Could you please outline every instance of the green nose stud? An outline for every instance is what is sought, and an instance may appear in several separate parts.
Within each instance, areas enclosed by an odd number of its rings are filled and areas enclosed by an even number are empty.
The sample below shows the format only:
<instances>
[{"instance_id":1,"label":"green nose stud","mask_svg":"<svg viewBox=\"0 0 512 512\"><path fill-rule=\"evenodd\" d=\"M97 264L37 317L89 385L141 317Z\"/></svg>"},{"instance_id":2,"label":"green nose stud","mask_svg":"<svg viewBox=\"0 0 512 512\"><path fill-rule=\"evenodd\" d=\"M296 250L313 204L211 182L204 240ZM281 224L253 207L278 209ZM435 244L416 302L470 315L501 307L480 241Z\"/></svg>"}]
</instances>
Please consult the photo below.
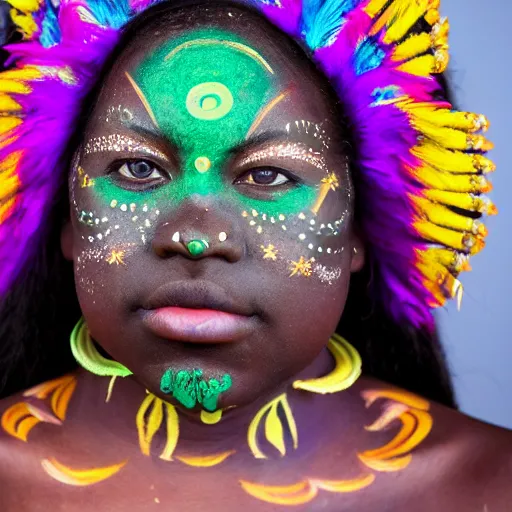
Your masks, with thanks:
<instances>
[{"instance_id":1,"label":"green nose stud","mask_svg":"<svg viewBox=\"0 0 512 512\"><path fill-rule=\"evenodd\" d=\"M208 249L209 245L207 241L203 240L192 240L186 244L186 247L189 252L192 256L199 256L201 255Z\"/></svg>"}]
</instances>

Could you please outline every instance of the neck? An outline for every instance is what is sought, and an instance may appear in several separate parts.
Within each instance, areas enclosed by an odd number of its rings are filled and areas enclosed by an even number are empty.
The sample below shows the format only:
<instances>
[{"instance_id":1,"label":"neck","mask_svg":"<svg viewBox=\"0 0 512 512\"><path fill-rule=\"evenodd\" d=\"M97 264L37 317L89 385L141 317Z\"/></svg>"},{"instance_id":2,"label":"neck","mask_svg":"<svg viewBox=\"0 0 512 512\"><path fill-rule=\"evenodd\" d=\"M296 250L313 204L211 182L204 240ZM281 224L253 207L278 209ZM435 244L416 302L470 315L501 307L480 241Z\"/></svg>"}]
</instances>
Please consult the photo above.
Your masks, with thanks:
<instances>
[{"instance_id":1,"label":"neck","mask_svg":"<svg viewBox=\"0 0 512 512\"><path fill-rule=\"evenodd\" d=\"M302 391L292 390L293 381L317 378L330 372L334 366L333 358L327 349L323 349L310 365L280 384L278 387L263 392L257 400L245 405L224 410L221 419L215 424L206 424L202 421L200 413L176 406L179 425L179 442L181 447L184 443L195 443L206 446L221 445L228 441L232 444L246 441L248 428L258 412L273 400L284 394L297 421L302 417L308 417L308 410L315 395ZM136 376L116 379L109 402L105 403L110 377L98 377L82 369L80 379L84 384L83 388L87 395L87 402L101 426L126 439L136 439L137 433L135 418L148 394L145 389L137 380ZM165 435L164 429L155 436Z\"/></svg>"}]
</instances>

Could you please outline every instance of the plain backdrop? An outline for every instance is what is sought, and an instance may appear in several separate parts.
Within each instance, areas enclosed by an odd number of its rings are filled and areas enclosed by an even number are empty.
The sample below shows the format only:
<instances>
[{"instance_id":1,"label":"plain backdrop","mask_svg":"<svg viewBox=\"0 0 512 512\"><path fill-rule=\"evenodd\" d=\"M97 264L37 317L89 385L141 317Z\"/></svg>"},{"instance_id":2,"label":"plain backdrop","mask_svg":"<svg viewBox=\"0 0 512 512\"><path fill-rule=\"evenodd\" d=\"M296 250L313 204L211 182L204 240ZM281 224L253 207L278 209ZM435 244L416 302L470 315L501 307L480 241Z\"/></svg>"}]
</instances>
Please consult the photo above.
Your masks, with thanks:
<instances>
[{"instance_id":1,"label":"plain backdrop","mask_svg":"<svg viewBox=\"0 0 512 512\"><path fill-rule=\"evenodd\" d=\"M443 342L447 352L460 405L464 412L482 420L512 429L512 337L509 332L512 319L512 264L511 260L512 214L512 142L511 138L512 112L512 0L442 0L442 14L449 17L451 28L451 58L449 73L458 108L486 114L491 120L491 128L487 134L497 147L490 155L499 168L492 176L494 188L491 197L499 209L499 216L488 219L487 224L490 232L486 249L472 259L473 271L461 276L465 289L461 312L452 304L437 314Z\"/></svg>"}]
</instances>

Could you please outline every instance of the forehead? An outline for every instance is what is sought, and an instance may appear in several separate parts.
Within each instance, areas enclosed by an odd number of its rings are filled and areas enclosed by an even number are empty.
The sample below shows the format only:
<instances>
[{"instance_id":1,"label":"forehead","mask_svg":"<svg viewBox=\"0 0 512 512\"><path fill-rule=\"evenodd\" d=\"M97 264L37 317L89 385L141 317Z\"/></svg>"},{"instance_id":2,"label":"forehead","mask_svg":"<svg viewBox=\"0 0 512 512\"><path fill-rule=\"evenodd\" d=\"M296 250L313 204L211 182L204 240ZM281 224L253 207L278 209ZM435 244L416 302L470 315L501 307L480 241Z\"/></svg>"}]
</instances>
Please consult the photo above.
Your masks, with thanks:
<instances>
[{"instance_id":1,"label":"forehead","mask_svg":"<svg viewBox=\"0 0 512 512\"><path fill-rule=\"evenodd\" d=\"M178 142L184 142L191 133L203 136L214 128L217 137L240 139L246 134L262 106L272 100L281 88L275 76L275 71L262 53L241 38L227 31L203 29L189 32L177 38L170 38L143 58L139 64L135 65L129 77L140 90L142 100L146 101L152 117L161 130Z\"/></svg>"},{"instance_id":2,"label":"forehead","mask_svg":"<svg viewBox=\"0 0 512 512\"><path fill-rule=\"evenodd\" d=\"M257 23L242 36L239 28L224 28L220 22L218 27L202 27L195 29L170 28L166 30L149 31L133 40L116 61L108 74L89 124L90 129L96 125L101 128L101 119L109 109L121 105L128 107L138 119L139 124L149 116L162 132L179 143L190 141L190 136L209 134L214 137L239 139L246 135L261 113L265 114L262 128L275 126L276 121L281 125L303 119L322 124L332 116L330 106L322 91L317 75L308 64L278 42Z\"/></svg>"}]
</instances>

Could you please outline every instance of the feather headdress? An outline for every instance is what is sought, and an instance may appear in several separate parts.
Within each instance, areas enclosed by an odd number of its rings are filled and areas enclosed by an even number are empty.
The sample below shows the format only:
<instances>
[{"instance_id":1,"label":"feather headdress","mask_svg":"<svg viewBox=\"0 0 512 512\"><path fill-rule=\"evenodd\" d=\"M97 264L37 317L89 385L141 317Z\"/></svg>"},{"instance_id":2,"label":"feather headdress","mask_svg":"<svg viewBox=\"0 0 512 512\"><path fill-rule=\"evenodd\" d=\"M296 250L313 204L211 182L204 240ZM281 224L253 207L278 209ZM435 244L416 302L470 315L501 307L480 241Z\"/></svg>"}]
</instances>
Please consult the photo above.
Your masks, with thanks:
<instances>
[{"instance_id":1,"label":"feather headdress","mask_svg":"<svg viewBox=\"0 0 512 512\"><path fill-rule=\"evenodd\" d=\"M442 97L437 74L444 72L448 63L448 20L440 18L438 0L253 0L253 4L275 25L310 49L312 58L333 84L351 120L357 145L357 166L362 184L358 192L365 206L361 225L375 271L374 293L395 319L421 327L432 326L431 309L445 304L446 299L462 296L458 273L469 269L468 257L483 249L486 230L480 219L483 214L496 214L496 208L485 195L492 187L486 177L495 167L484 155L492 146L480 133L489 127L485 116L455 110ZM67 144L82 103L126 23L158 0L62 0L58 7L50 0L8 0L12 7L11 17L26 40L7 47L13 67L0 75L0 295L6 292L29 260L64 169Z\"/></svg>"}]
</instances>

